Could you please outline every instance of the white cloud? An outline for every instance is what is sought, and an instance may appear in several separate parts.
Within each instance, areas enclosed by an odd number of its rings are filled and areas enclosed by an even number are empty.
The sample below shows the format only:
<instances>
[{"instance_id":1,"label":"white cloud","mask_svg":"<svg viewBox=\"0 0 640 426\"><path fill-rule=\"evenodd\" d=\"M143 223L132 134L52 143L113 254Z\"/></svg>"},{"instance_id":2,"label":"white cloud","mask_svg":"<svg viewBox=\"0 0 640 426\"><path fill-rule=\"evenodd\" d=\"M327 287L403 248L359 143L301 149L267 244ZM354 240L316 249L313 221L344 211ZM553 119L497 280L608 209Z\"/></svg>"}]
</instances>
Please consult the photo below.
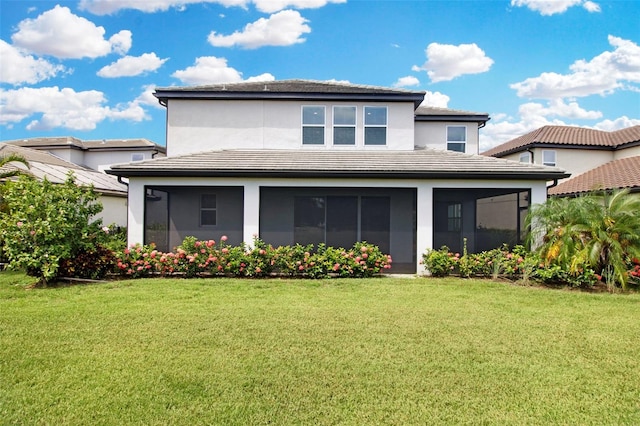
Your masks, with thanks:
<instances>
[{"instance_id":1,"label":"white cloud","mask_svg":"<svg viewBox=\"0 0 640 426\"><path fill-rule=\"evenodd\" d=\"M612 131L619 130L625 128L640 125L640 119L630 118L626 116L622 116L614 120L607 119L600 122L593 127L599 130Z\"/></svg>"},{"instance_id":2,"label":"white cloud","mask_svg":"<svg viewBox=\"0 0 640 426\"><path fill-rule=\"evenodd\" d=\"M119 59L115 62L100 69L97 73L98 76L109 78L113 78L127 76L136 76L149 71L155 71L169 59L161 59L153 52L151 53L146 53L138 57L126 56Z\"/></svg>"},{"instance_id":3,"label":"white cloud","mask_svg":"<svg viewBox=\"0 0 640 426\"><path fill-rule=\"evenodd\" d=\"M172 77L176 78L189 85L203 85L221 83L232 83L244 81L270 81L275 80L274 76L268 73L263 74L243 80L242 73L233 68L228 66L226 58L220 58L212 56L196 58L195 65L188 67L183 70L179 70L173 73Z\"/></svg>"},{"instance_id":4,"label":"white cloud","mask_svg":"<svg viewBox=\"0 0 640 426\"><path fill-rule=\"evenodd\" d=\"M446 95L439 92L435 92L427 91L425 95L424 99L421 105L426 106L436 107L443 108L448 108L448 102L450 101L450 97Z\"/></svg>"},{"instance_id":5,"label":"white cloud","mask_svg":"<svg viewBox=\"0 0 640 426\"><path fill-rule=\"evenodd\" d=\"M147 118L144 109L135 101L113 107L105 106L106 98L102 92L93 90L77 92L70 88L44 87L42 88L22 88L14 90L0 90L0 124L7 124L19 122L33 116L37 116L25 128L29 130L50 130L56 128L65 128L73 130L93 130L98 123L106 119L116 120L141 121Z\"/></svg>"},{"instance_id":6,"label":"white cloud","mask_svg":"<svg viewBox=\"0 0 640 426\"><path fill-rule=\"evenodd\" d=\"M417 71L426 70L432 82L448 81L462 75L482 73L489 70L494 61L490 58L486 56L484 51L478 47L475 43L471 44L452 45L432 43L427 46L426 52L427 60L423 66L413 66L412 70Z\"/></svg>"},{"instance_id":7,"label":"white cloud","mask_svg":"<svg viewBox=\"0 0 640 426\"><path fill-rule=\"evenodd\" d=\"M563 13L571 7L580 5L589 12L600 12L600 8L598 4L589 0L515 0L511 0L511 5L518 7L526 7L533 11L539 12L542 16L547 16L560 13Z\"/></svg>"},{"instance_id":8,"label":"white cloud","mask_svg":"<svg viewBox=\"0 0 640 426\"><path fill-rule=\"evenodd\" d=\"M517 119L500 114L492 115L492 120L481 130L480 147L481 152L537 129L546 125L573 125L570 120L593 120L601 118L603 114L599 111L588 111L579 106L577 102L566 103L562 100L556 99L548 102L546 106L538 103L527 103L520 105ZM626 127L623 125L618 128Z\"/></svg>"},{"instance_id":9,"label":"white cloud","mask_svg":"<svg viewBox=\"0 0 640 426\"><path fill-rule=\"evenodd\" d=\"M524 81L509 85L516 90L518 96L522 97L548 99L570 97L581 97L595 94L604 95L610 94L618 89L638 90L638 86L627 86L631 83L640 83L640 46L631 41L609 35L608 40L615 50L603 52L589 61L579 60L573 63L570 67L572 73L563 75L553 72L546 72L537 77L528 78Z\"/></svg>"},{"instance_id":10,"label":"white cloud","mask_svg":"<svg viewBox=\"0 0 640 426\"><path fill-rule=\"evenodd\" d=\"M158 109L164 109L164 107L160 104L158 100L153 94L156 88L156 84L152 84L143 86L143 92L136 98L134 102L145 105L151 106Z\"/></svg>"},{"instance_id":11,"label":"white cloud","mask_svg":"<svg viewBox=\"0 0 640 426\"><path fill-rule=\"evenodd\" d=\"M97 15L109 15L123 9L133 9L148 13L165 11L172 7L183 11L187 4L203 3L213 3L220 4L227 7L234 6L246 7L247 0L81 0L79 4L79 8L90 12Z\"/></svg>"},{"instance_id":12,"label":"white cloud","mask_svg":"<svg viewBox=\"0 0 640 426\"><path fill-rule=\"evenodd\" d=\"M240 46L249 49L253 49L265 46L287 46L304 42L303 34L312 32L310 28L306 23L309 21L302 17L299 12L291 10L285 10L272 15L268 18L261 18L254 22L246 25L242 31L237 31L230 35L226 36L216 34L215 31L210 33L208 40L211 45L218 47L225 47Z\"/></svg>"},{"instance_id":13,"label":"white cloud","mask_svg":"<svg viewBox=\"0 0 640 426\"><path fill-rule=\"evenodd\" d=\"M288 8L302 9L311 8L319 8L324 6L329 3L344 3L348 0L142 0L81 0L79 6L80 10L86 10L97 15L106 15L113 14L122 9L133 9L148 13L165 11L172 7L182 11L188 4L207 3L213 3L228 7L236 6L246 8L249 4L253 3L258 10L265 13L273 13Z\"/></svg>"},{"instance_id":14,"label":"white cloud","mask_svg":"<svg viewBox=\"0 0 640 426\"><path fill-rule=\"evenodd\" d=\"M267 13L273 13L288 8L302 9L309 8L319 8L324 6L329 3L346 3L347 0L252 0L258 10Z\"/></svg>"},{"instance_id":15,"label":"white cloud","mask_svg":"<svg viewBox=\"0 0 640 426\"><path fill-rule=\"evenodd\" d=\"M105 32L104 28L86 19L73 14L69 8L57 5L52 9L43 13L34 19L25 19L18 24L18 31L12 35L13 44L31 52L42 55L49 55L59 58L81 58L85 57L94 58L107 55L113 51L121 54L126 53L131 46L131 31L123 30L113 36L108 40L104 38Z\"/></svg>"},{"instance_id":16,"label":"white cloud","mask_svg":"<svg viewBox=\"0 0 640 426\"><path fill-rule=\"evenodd\" d=\"M420 83L419 79L413 76L406 76L398 79L393 85L393 87L403 87L418 86Z\"/></svg>"},{"instance_id":17,"label":"white cloud","mask_svg":"<svg viewBox=\"0 0 640 426\"><path fill-rule=\"evenodd\" d=\"M2 65L0 68L0 82L9 84L18 85L23 83L34 84L52 77L65 70L65 67L61 65L55 65L41 58L36 58L19 50L2 40L0 40L0 58L2 58Z\"/></svg>"},{"instance_id":18,"label":"white cloud","mask_svg":"<svg viewBox=\"0 0 640 426\"><path fill-rule=\"evenodd\" d=\"M521 116L526 117L542 116L543 117L559 117L573 119L589 119L591 120L601 118L603 114L599 111L588 111L580 107L577 102L571 102L567 104L562 99L556 99L549 101L548 106L537 103L526 103L520 106L519 111Z\"/></svg>"}]
</instances>

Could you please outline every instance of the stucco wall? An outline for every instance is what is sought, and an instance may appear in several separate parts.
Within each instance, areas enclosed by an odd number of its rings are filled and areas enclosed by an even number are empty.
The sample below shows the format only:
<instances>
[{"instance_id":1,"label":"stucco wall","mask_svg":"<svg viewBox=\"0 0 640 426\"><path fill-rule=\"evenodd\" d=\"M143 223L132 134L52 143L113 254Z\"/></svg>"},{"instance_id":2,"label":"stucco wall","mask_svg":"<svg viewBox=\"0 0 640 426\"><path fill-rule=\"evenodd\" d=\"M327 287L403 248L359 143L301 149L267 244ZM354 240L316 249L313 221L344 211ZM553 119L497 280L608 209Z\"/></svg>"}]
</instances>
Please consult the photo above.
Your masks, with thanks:
<instances>
[{"instance_id":1,"label":"stucco wall","mask_svg":"<svg viewBox=\"0 0 640 426\"><path fill-rule=\"evenodd\" d=\"M101 195L99 199L103 206L103 210L97 217L101 218L104 225L109 225L114 224L121 227L127 226L127 197L120 197Z\"/></svg>"},{"instance_id":2,"label":"stucco wall","mask_svg":"<svg viewBox=\"0 0 640 426\"><path fill-rule=\"evenodd\" d=\"M382 104L347 102L311 102L250 100L246 101L178 100L171 99L168 104L167 125L167 156L174 156L216 149L373 149L413 150L414 140L413 103L386 103ZM332 146L332 107L337 105L356 106L356 146ZM364 130L363 122L364 106L388 106L387 131L387 146L364 146ZM325 146L302 146L302 109L303 105L325 105Z\"/></svg>"},{"instance_id":3,"label":"stucco wall","mask_svg":"<svg viewBox=\"0 0 640 426\"><path fill-rule=\"evenodd\" d=\"M465 126L467 129L467 140L465 153L470 154L477 154L479 149L479 144L478 140L479 136L478 127L477 123L436 122L415 122L415 146L424 147L442 150L447 150L447 126Z\"/></svg>"}]
</instances>

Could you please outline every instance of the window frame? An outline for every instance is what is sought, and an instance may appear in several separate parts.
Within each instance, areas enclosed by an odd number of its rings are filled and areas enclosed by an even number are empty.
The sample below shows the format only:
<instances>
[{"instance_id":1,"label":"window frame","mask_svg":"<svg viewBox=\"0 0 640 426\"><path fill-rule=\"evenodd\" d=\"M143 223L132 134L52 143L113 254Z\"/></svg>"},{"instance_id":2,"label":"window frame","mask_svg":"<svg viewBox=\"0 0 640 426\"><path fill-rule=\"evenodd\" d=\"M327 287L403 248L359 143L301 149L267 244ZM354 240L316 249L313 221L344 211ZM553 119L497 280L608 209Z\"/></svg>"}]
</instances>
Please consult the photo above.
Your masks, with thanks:
<instances>
[{"instance_id":1,"label":"window frame","mask_svg":"<svg viewBox=\"0 0 640 426\"><path fill-rule=\"evenodd\" d=\"M446 133L447 151L466 153L466 150L468 138L468 131L467 126L461 125L446 125ZM449 136L449 129L453 128L464 128L464 140L451 140ZM455 149L450 148L452 145L459 145L463 150Z\"/></svg>"},{"instance_id":2,"label":"window frame","mask_svg":"<svg viewBox=\"0 0 640 426\"><path fill-rule=\"evenodd\" d=\"M363 145L366 147L383 147L387 146L388 114L388 106L372 105L364 105L363 108L363 130L364 128ZM367 123L367 109L384 109L385 112L384 117L384 124L377 124L379 123L371 124ZM384 129L384 143L367 143L367 129Z\"/></svg>"},{"instance_id":3,"label":"window frame","mask_svg":"<svg viewBox=\"0 0 640 426\"><path fill-rule=\"evenodd\" d=\"M557 154L555 150L542 150L542 164L546 166L556 167L557 165ZM553 157L553 161L548 161L546 157L548 156L546 155L552 155Z\"/></svg>"},{"instance_id":4,"label":"window frame","mask_svg":"<svg viewBox=\"0 0 640 426\"><path fill-rule=\"evenodd\" d=\"M332 145L337 146L343 146L348 147L357 145L357 107L350 105L332 105ZM353 110L353 124L336 124L336 109L340 108L349 108ZM352 143L336 143L336 129L344 129L347 128L353 128L353 139Z\"/></svg>"},{"instance_id":5,"label":"window frame","mask_svg":"<svg viewBox=\"0 0 640 426\"><path fill-rule=\"evenodd\" d=\"M301 146L324 146L326 138L326 105L301 105ZM314 123L305 123L305 108L315 108L322 109L322 124ZM305 128L322 128L322 143L311 143L309 142L305 143Z\"/></svg>"},{"instance_id":6,"label":"window frame","mask_svg":"<svg viewBox=\"0 0 640 426\"><path fill-rule=\"evenodd\" d=\"M447 204L447 232L461 232L462 228L462 212L463 208L462 203L458 202L451 202Z\"/></svg>"},{"instance_id":7,"label":"window frame","mask_svg":"<svg viewBox=\"0 0 640 426\"><path fill-rule=\"evenodd\" d=\"M521 152L519 158L519 162L524 163L531 164L531 152L527 151L523 151L525 152Z\"/></svg>"},{"instance_id":8,"label":"window frame","mask_svg":"<svg viewBox=\"0 0 640 426\"><path fill-rule=\"evenodd\" d=\"M200 193L199 216L199 227L213 227L217 226L217 195L213 193ZM213 212L214 223L204 223L203 218L203 212ZM213 196L215 207L204 207L204 196Z\"/></svg>"}]
</instances>

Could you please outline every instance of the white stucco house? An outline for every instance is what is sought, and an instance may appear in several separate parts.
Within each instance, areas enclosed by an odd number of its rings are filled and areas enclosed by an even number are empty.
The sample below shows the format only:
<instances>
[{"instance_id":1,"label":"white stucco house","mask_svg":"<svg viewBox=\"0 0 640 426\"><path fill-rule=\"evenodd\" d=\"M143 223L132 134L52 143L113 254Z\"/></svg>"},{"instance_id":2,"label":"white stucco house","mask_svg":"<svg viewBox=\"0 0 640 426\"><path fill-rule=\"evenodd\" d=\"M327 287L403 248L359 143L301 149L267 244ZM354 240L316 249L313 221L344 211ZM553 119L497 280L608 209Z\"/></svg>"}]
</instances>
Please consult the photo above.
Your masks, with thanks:
<instances>
[{"instance_id":1,"label":"white stucco house","mask_svg":"<svg viewBox=\"0 0 640 426\"><path fill-rule=\"evenodd\" d=\"M255 235L274 245L321 243L337 247L350 247L355 241L369 241L393 256L393 273L421 273L420 256L428 248L446 245L455 250L461 249L464 237L471 252L497 247L503 242L518 243L524 234L523 218L530 204L545 202L547 182L568 176L562 169L535 164L527 164L478 155L478 131L490 117L486 114L421 106L425 92L319 81L289 80L156 89L155 95L167 111L167 157L111 166L107 173L128 179L128 243L156 243L161 250L170 250L188 236L206 239L227 235L230 243L251 243ZM494 211L502 212L497 221Z\"/></svg>"}]
</instances>

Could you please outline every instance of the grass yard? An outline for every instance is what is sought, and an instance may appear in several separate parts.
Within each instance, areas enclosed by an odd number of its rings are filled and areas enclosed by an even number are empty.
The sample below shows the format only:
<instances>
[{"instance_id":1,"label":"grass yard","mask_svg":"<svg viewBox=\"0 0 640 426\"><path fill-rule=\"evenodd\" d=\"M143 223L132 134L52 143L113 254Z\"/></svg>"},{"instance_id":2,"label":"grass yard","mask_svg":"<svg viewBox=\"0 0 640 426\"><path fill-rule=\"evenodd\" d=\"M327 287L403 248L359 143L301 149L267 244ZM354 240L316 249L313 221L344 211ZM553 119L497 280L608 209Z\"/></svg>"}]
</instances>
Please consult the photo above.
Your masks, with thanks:
<instances>
[{"instance_id":1,"label":"grass yard","mask_svg":"<svg viewBox=\"0 0 640 426\"><path fill-rule=\"evenodd\" d=\"M592 294L459 279L274 280L208 279L178 280L152 279L44 289L24 289L30 279L20 274L0 271L0 424L103 425L306 424L640 424L640 295Z\"/></svg>"}]
</instances>

